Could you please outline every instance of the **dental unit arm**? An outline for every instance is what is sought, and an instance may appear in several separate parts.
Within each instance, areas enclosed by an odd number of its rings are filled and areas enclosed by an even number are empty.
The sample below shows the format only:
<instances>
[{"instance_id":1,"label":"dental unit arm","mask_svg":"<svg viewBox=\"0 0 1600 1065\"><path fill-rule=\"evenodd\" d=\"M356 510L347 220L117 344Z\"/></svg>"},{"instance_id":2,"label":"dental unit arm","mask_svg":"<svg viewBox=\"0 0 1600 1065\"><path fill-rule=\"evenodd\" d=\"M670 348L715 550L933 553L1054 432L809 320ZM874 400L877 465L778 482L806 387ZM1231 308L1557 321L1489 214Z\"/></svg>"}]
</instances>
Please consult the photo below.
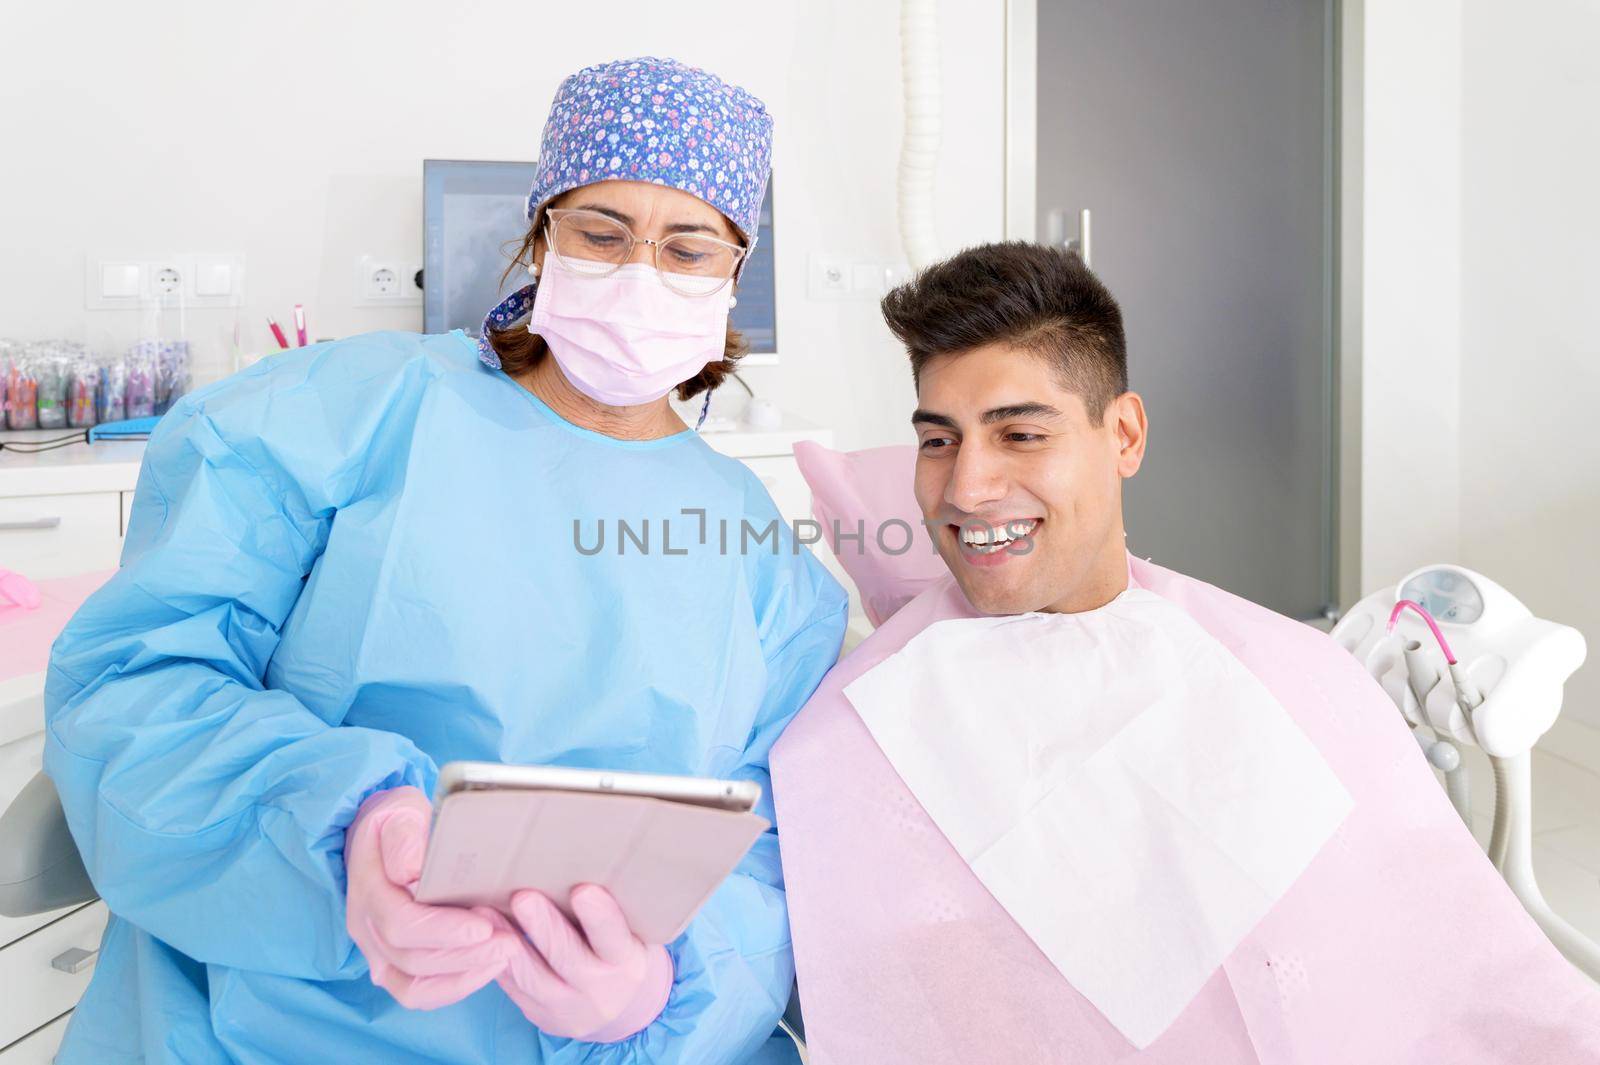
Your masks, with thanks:
<instances>
[{"instance_id":1,"label":"dental unit arm","mask_svg":"<svg viewBox=\"0 0 1600 1065\"><path fill-rule=\"evenodd\" d=\"M1478 573L1454 565L1432 565L1409 573L1396 587L1375 592L1357 603L1334 628L1332 638L1361 662L1400 709L1433 766L1445 773L1447 794L1464 820L1470 824L1469 790L1457 744L1479 746L1489 757L1495 776L1495 807L1489 857L1520 901L1563 954L1591 977L1600 980L1600 948L1551 910L1537 885L1532 865L1531 751L1560 715L1564 682L1586 659L1585 638L1574 628L1537 618L1507 590Z\"/></svg>"}]
</instances>

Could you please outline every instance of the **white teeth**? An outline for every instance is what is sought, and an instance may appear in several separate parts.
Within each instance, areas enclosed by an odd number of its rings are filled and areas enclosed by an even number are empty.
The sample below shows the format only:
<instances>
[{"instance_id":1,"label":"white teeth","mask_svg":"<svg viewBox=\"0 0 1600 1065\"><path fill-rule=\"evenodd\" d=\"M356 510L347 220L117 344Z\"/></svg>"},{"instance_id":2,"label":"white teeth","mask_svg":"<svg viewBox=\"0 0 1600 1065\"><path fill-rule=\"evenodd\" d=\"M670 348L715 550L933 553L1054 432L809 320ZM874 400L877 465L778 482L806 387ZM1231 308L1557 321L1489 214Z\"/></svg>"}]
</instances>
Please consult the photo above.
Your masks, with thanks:
<instances>
[{"instance_id":1,"label":"white teeth","mask_svg":"<svg viewBox=\"0 0 1600 1065\"><path fill-rule=\"evenodd\" d=\"M994 527L985 525L967 526L961 528L961 540L970 547L996 547L1008 544L1014 540L1031 534L1037 524L1037 520L1017 520Z\"/></svg>"}]
</instances>

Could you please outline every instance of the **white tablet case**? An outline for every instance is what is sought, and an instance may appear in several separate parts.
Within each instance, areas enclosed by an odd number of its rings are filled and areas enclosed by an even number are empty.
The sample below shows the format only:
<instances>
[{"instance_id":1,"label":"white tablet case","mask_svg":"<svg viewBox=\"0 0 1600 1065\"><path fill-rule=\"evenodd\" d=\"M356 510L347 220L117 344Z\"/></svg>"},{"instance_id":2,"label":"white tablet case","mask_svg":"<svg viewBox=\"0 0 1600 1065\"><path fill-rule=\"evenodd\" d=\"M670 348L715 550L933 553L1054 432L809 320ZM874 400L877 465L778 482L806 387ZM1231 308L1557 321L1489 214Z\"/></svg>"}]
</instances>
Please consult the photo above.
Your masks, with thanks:
<instances>
[{"instance_id":1,"label":"white tablet case","mask_svg":"<svg viewBox=\"0 0 1600 1065\"><path fill-rule=\"evenodd\" d=\"M664 945L676 938L770 824L760 816L636 796L529 790L461 791L448 797L438 809L416 898L424 903L491 906L510 915L510 898L516 891L533 888L545 894L572 918L568 897L573 887L592 882L610 890L642 942Z\"/></svg>"}]
</instances>

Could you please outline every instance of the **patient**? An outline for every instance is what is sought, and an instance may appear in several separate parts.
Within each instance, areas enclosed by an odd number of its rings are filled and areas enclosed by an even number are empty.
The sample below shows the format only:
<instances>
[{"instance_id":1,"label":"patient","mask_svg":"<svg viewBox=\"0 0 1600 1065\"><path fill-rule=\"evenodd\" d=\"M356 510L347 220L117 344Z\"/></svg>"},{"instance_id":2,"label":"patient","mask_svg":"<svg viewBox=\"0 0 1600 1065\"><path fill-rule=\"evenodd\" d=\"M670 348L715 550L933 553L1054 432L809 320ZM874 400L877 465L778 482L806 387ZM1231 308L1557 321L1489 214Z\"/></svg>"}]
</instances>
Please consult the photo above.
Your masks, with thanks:
<instances>
[{"instance_id":1,"label":"patient","mask_svg":"<svg viewBox=\"0 0 1600 1065\"><path fill-rule=\"evenodd\" d=\"M1360 666L1320 632L1126 553L1120 486L1138 472L1147 444L1147 412L1128 384L1123 326L1116 300L1074 255L1013 242L973 248L926 270L883 300L886 321L908 350L917 393L914 498L947 573L901 608L832 672L772 752L772 770L802 1002L812 1063L1284 1063L1558 1063L1600 1060L1600 993L1543 938L1457 818L1396 711ZM898 515L891 499L867 524Z\"/></svg>"}]
</instances>

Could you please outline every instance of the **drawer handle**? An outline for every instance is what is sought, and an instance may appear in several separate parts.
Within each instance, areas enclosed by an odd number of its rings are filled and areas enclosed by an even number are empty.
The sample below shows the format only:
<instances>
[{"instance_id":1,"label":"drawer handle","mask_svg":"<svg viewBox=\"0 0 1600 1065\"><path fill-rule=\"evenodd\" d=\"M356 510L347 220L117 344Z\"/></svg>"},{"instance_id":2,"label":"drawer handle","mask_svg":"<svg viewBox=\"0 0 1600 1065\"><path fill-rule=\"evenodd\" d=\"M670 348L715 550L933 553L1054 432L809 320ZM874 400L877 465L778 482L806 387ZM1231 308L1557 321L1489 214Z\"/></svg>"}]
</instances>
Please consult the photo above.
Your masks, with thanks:
<instances>
[{"instance_id":1,"label":"drawer handle","mask_svg":"<svg viewBox=\"0 0 1600 1065\"><path fill-rule=\"evenodd\" d=\"M52 529L60 526L62 519L58 516L51 516L36 519L0 522L0 532L13 531L42 530Z\"/></svg>"},{"instance_id":2,"label":"drawer handle","mask_svg":"<svg viewBox=\"0 0 1600 1065\"><path fill-rule=\"evenodd\" d=\"M51 960L51 967L66 974L79 974L94 964L99 950L86 950L74 947L65 951Z\"/></svg>"}]
</instances>

